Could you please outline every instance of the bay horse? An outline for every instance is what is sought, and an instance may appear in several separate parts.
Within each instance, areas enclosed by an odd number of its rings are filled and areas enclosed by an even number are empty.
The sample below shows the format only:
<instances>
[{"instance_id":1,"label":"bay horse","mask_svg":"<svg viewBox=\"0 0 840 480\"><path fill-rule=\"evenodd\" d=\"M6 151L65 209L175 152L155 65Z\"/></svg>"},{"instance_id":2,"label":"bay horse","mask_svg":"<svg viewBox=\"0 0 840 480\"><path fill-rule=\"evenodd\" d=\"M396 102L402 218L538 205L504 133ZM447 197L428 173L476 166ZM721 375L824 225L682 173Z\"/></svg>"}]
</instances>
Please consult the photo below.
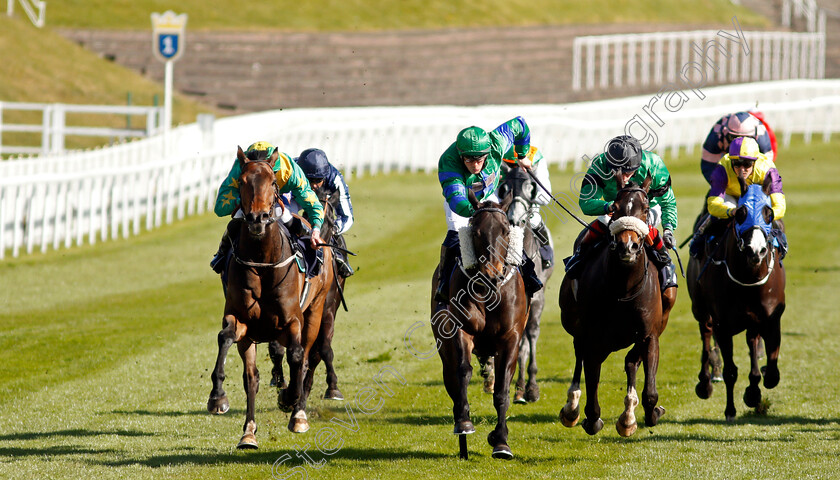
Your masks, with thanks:
<instances>
[{"instance_id":1,"label":"bay horse","mask_svg":"<svg viewBox=\"0 0 840 480\"><path fill-rule=\"evenodd\" d=\"M733 359L733 336L745 330L750 356L749 384L744 394L743 401L750 409L758 406L761 400L759 382L763 379L764 388L773 389L780 381L778 363L781 335L781 317L785 309L785 272L780 256L769 237L770 227L774 222L768 195L770 184L747 186L742 180L741 185L742 194L733 219L726 224L716 250L689 261L687 272L687 284L692 303L692 312L699 325L702 342L701 369L695 391L699 398L708 399L713 391L709 367L712 351L711 339L713 335L719 347L724 364L723 377L727 392L725 418L729 423L735 419L734 388L739 373ZM759 340L764 339L767 362L763 373L759 366ZM775 220L777 224L783 228L780 220Z\"/></svg>"},{"instance_id":2,"label":"bay horse","mask_svg":"<svg viewBox=\"0 0 840 480\"><path fill-rule=\"evenodd\" d=\"M508 433L506 414L510 402L509 393L511 381L516 365L520 340L528 317L528 297L517 265L521 262L521 229L510 225L507 219L507 210L513 198L509 195L500 203L489 201L479 203L471 190L468 197L475 210L467 226L459 231L462 256L451 277L448 305L434 301L434 293L437 287L437 269L433 275L432 286L432 327L442 362L444 382L447 392L453 401L454 434L461 435L462 457L466 456L465 435L475 433L475 428L470 419L467 389L472 373L471 356L473 352L480 357L494 357L495 369L501 377L494 385L493 401L497 414L497 424L487 437L494 458L509 459L514 456L507 443Z\"/></svg>"},{"instance_id":3,"label":"bay horse","mask_svg":"<svg viewBox=\"0 0 840 480\"><path fill-rule=\"evenodd\" d=\"M575 426L580 416L579 404L581 369L585 370L586 402L583 428L590 436L598 433L603 427L598 399L598 389L602 362L613 352L632 346L625 357L624 366L627 380L624 411L616 423L618 434L627 437L636 432L637 424L634 409L640 402L635 386L639 364L644 363L645 383L641 400L645 413L645 425L654 427L666 410L658 404L658 394L655 380L659 362L659 338L667 324L670 311L676 299L676 288L669 289L662 296L656 266L648 256L644 244L648 229L650 176L640 186L633 182L625 185L620 176L616 176L618 191L615 201L617 208L609 224L610 235L609 248L601 248L595 251L578 281L565 276L561 285L559 298L562 326L574 338L575 366L572 382L567 394L567 401L560 413L562 423L567 427Z\"/></svg>"},{"instance_id":4,"label":"bay horse","mask_svg":"<svg viewBox=\"0 0 840 480\"><path fill-rule=\"evenodd\" d=\"M277 151L269 158L248 159L239 147L236 155L241 169L239 190L244 221L231 223L238 226L238 231L233 232L233 260L228 262L224 313L221 330L218 335L218 354L211 378L212 388L207 406L210 413L223 414L230 408L223 384L225 378L224 363L228 349L235 342L243 362L243 382L247 399L246 418L238 448L257 448L255 412L255 398L259 388L259 373L256 366L256 343L277 341L287 349L290 374L289 386L278 393L278 408L292 412L288 427L291 432L302 433L310 428L305 411L306 401L304 384L309 354L319 334L322 310L333 273L330 268L323 268L321 274L311 279L306 297L302 300L306 278L298 267L291 243L274 216L277 187L273 167L279 156ZM331 265L331 252L327 250L324 254L326 264Z\"/></svg>"},{"instance_id":5,"label":"bay horse","mask_svg":"<svg viewBox=\"0 0 840 480\"><path fill-rule=\"evenodd\" d=\"M334 353L332 347L337 312L343 301L343 293L346 279L339 275L334 275L324 305L319 334L310 353L309 368L304 384L307 389L307 398L312 386L314 371L322 359L326 369L326 376L327 388L323 398L330 400L343 400L344 396L338 388L338 379L334 366ZM324 208L324 221L321 228L321 236L325 243L330 244L334 242L335 210L333 206L338 201L339 191L335 192L331 195L322 187L314 190ZM271 385L280 388L286 388L282 364L285 348L277 342L269 342L269 354L273 364ZM332 268L335 273L337 268L334 262Z\"/></svg>"},{"instance_id":6,"label":"bay horse","mask_svg":"<svg viewBox=\"0 0 840 480\"><path fill-rule=\"evenodd\" d=\"M535 261L535 270L542 283L546 285L554 270L554 265L544 269L540 256L540 243L536 233L530 226L530 211L538 192L538 186L525 171L517 166L508 167L506 163L502 166L506 172L504 180L499 189L499 197L505 197L509 191L512 195L512 202L507 211L509 221L512 225L524 228L524 252ZM545 305L545 288L538 291L531 297L528 320L519 346L518 367L514 403L523 403L536 402L539 398L539 389L536 379L538 368L536 355L537 351L537 342L540 332L540 321ZM492 374L492 363L482 370L483 377L487 372ZM553 248L552 241L548 237L549 248ZM524 378L527 370L527 384Z\"/></svg>"}]
</instances>

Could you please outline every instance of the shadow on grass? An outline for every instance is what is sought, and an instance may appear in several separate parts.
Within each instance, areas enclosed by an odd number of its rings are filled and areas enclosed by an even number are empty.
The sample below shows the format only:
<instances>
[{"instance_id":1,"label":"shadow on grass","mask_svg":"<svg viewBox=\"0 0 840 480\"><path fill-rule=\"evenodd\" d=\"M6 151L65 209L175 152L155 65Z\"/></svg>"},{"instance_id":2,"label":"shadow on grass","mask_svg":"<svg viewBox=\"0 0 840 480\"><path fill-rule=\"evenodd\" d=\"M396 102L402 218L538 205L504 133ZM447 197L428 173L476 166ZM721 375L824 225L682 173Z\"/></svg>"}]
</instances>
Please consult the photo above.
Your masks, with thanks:
<instances>
[{"instance_id":1,"label":"shadow on grass","mask_svg":"<svg viewBox=\"0 0 840 480\"><path fill-rule=\"evenodd\" d=\"M73 429L71 430L63 430L48 432L25 432L10 434L0 435L0 441L19 441L45 439L60 437L92 437L104 435L112 435L130 437L156 436L156 434L138 431L127 431L123 430L107 431L87 430Z\"/></svg>"},{"instance_id":2,"label":"shadow on grass","mask_svg":"<svg viewBox=\"0 0 840 480\"><path fill-rule=\"evenodd\" d=\"M217 416L210 413L205 409L199 409L201 410L183 411L161 411L139 410L114 410L109 413L120 415L135 415L146 416L169 417L198 416ZM234 415L245 415L245 409L237 409L231 408L224 414L225 416Z\"/></svg>"},{"instance_id":3,"label":"shadow on grass","mask_svg":"<svg viewBox=\"0 0 840 480\"><path fill-rule=\"evenodd\" d=\"M103 465L113 467L140 465L154 468L184 465L240 465L244 464L263 465L269 472L275 462L287 455L286 468L292 468L304 462L297 457L299 450L280 449L269 451L253 451L221 452L202 454L177 454L153 456L140 460L124 460L112 462L99 462ZM326 458L328 463L339 460L357 461L364 460L428 460L448 458L452 456L438 453L376 448L365 449L359 448L342 448L335 454ZM313 461L318 462L325 457L317 452L310 449L309 454Z\"/></svg>"},{"instance_id":4,"label":"shadow on grass","mask_svg":"<svg viewBox=\"0 0 840 480\"><path fill-rule=\"evenodd\" d=\"M55 447L33 448L0 448L0 457L10 457L13 459L20 459L31 456L47 456L52 457L66 455L90 455L113 454L117 450L109 449L95 449L72 446L53 446Z\"/></svg>"}]
</instances>

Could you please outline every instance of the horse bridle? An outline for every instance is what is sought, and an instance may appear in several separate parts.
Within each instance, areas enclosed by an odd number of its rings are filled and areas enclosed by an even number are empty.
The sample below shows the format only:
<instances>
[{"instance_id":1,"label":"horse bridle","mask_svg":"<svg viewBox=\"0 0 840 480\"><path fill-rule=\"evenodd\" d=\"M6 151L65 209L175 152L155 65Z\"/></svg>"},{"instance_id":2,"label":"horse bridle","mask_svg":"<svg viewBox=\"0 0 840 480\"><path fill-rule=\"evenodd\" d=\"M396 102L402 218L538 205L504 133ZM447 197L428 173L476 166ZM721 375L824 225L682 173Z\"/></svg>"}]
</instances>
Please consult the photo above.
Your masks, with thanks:
<instances>
[{"instance_id":1,"label":"horse bridle","mask_svg":"<svg viewBox=\"0 0 840 480\"><path fill-rule=\"evenodd\" d=\"M636 186L631 187L626 187L619 190L616 194L616 199L620 195L637 192L642 193L647 205L645 209L645 217L644 221L647 222L650 214L650 206L649 202L647 198L647 193L643 188ZM613 251L616 247L616 235L611 235L609 246ZM640 238L640 248L644 249L644 238ZM621 218L619 217L614 217L611 222L616 218Z\"/></svg>"},{"instance_id":2,"label":"horse bridle","mask_svg":"<svg viewBox=\"0 0 840 480\"><path fill-rule=\"evenodd\" d=\"M491 285L484 285L486 286L494 291L497 291L499 287L503 285L512 277L513 269L509 269L510 263L505 259L503 270L499 275L495 275L489 278ZM477 209L473 213L473 219L476 214L485 212L502 215L504 218L504 222L506 225L508 221L507 212L497 207L482 207ZM470 226L472 226L472 217L470 220ZM478 283L483 284L480 280Z\"/></svg>"},{"instance_id":3,"label":"horse bridle","mask_svg":"<svg viewBox=\"0 0 840 480\"><path fill-rule=\"evenodd\" d=\"M762 227L754 227L760 229L769 247L770 253L765 258L765 262L768 266L768 270L765 276L755 282L749 283L742 282L734 277L729 268L725 256L723 260L719 260L709 259L716 265L723 265L730 280L741 286L747 287L758 286L765 284L773 272L775 265L775 248L770 244L768 236ZM737 222L733 219L731 226L732 233L736 236L736 246L742 254L744 250L744 242L741 235L737 234L736 227Z\"/></svg>"}]
</instances>

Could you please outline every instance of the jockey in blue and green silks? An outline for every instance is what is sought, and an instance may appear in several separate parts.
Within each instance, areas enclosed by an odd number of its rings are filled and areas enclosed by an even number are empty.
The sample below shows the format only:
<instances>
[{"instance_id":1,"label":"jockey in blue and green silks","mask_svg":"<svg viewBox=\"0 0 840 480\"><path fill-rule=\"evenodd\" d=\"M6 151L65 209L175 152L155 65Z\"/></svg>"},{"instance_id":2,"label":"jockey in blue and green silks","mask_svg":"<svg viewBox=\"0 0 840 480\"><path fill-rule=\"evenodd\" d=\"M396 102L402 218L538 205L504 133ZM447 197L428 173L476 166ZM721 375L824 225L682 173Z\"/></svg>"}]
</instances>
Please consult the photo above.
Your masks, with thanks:
<instances>
[{"instance_id":1,"label":"jockey in blue and green silks","mask_svg":"<svg viewBox=\"0 0 840 480\"><path fill-rule=\"evenodd\" d=\"M489 132L475 126L463 129L441 156L438 163L438 176L445 199L444 206L448 230L441 251L438 289L435 294L435 299L444 303L448 301L448 281L458 255L458 229L467 226L474 209L468 199L467 190L471 190L479 201L499 201L495 194L500 180L500 167L504 154L513 148L517 155L517 163L527 169L531 169L531 162L526 155L530 147L530 130L523 117L517 117L506 122ZM542 288L542 283L534 272L534 262L523 253L522 275L529 295Z\"/></svg>"},{"instance_id":2,"label":"jockey in blue and green silks","mask_svg":"<svg viewBox=\"0 0 840 480\"><path fill-rule=\"evenodd\" d=\"M324 216L323 208L300 167L292 159L289 155L278 151L276 147L267 142L261 141L249 146L245 153L246 157L252 160L264 159L269 160L274 154L278 155L273 167L279 194L290 192L299 205L303 208L311 222L310 245L316 249L323 241L319 235ZM215 214L220 217L233 214L234 219L243 217L240 207L239 187L238 183L241 172L240 163L237 159L219 189L214 209ZM224 259L230 244L226 229L218 250L210 264L218 274L224 269ZM294 222L294 218L288 209L277 206L282 212L280 219L294 233L300 234L305 233Z\"/></svg>"}]
</instances>

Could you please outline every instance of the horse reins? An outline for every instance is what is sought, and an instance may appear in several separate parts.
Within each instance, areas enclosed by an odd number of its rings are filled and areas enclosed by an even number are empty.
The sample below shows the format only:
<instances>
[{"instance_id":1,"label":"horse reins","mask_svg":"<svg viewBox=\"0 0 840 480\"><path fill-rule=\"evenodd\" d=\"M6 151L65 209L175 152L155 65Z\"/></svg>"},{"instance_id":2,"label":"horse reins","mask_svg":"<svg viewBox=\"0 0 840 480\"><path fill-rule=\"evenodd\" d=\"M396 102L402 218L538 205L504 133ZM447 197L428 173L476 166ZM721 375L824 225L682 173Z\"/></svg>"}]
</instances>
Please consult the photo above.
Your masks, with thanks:
<instances>
[{"instance_id":1,"label":"horse reins","mask_svg":"<svg viewBox=\"0 0 840 480\"><path fill-rule=\"evenodd\" d=\"M770 254L766 257L767 259L768 270L766 275L758 281L751 283L744 283L736 279L732 274L725 259L718 261L711 258L709 260L716 265L723 265L730 280L741 286L748 287L759 286L766 283L773 272L775 265L775 248L770 244ZM732 230L734 230L734 226L733 224ZM740 247L738 251L742 251ZM730 228L726 230L729 232Z\"/></svg>"}]
</instances>

